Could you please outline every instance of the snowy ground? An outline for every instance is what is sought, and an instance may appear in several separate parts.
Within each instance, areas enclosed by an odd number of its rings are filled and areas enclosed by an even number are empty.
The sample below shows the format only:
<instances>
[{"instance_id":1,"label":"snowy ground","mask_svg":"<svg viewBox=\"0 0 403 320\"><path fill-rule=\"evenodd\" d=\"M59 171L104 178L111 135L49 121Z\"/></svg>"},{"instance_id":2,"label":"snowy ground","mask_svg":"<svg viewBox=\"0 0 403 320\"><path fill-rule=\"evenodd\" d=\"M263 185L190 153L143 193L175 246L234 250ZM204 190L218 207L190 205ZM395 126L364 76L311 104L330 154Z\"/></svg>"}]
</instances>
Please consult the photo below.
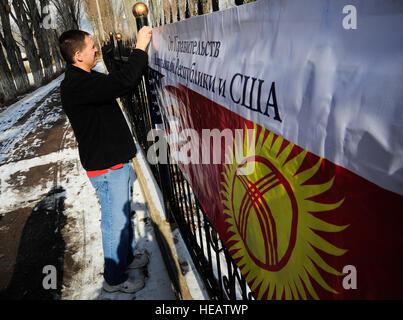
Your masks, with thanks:
<instances>
[{"instance_id":1,"label":"snowy ground","mask_svg":"<svg viewBox=\"0 0 403 320\"><path fill-rule=\"evenodd\" d=\"M138 180L134 178L132 208L137 212L134 216L137 251L146 254L150 257L150 263L145 269L136 271L130 276L143 277L146 282L145 288L133 295L115 293L110 295L102 290L103 255L101 243L100 222L100 207L92 187L80 163L75 139L70 126L61 108L59 88L63 75L47 85L26 96L21 100L0 113L0 297L15 299L126 299L159 299L170 300L175 298L162 258L140 188ZM58 273L58 290L45 290L42 285L43 269L46 265L54 265Z\"/></svg>"}]
</instances>

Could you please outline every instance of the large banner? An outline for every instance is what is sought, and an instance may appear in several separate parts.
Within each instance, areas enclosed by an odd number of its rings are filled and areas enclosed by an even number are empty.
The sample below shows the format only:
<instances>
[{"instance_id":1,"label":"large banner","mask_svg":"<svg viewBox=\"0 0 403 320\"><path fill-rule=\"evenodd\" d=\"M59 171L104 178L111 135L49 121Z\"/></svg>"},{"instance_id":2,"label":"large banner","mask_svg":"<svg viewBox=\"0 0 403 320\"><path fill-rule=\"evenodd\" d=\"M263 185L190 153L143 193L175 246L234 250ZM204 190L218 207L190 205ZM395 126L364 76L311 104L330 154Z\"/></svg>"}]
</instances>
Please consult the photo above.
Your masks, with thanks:
<instances>
[{"instance_id":1,"label":"large banner","mask_svg":"<svg viewBox=\"0 0 403 320\"><path fill-rule=\"evenodd\" d=\"M171 151L191 184L196 195L258 299L370 299L403 298L402 254L403 248L403 2L390 0L343 1L303 0L262 0L247 5L189 19L154 29L149 61L156 77L159 102Z\"/></svg>"}]
</instances>

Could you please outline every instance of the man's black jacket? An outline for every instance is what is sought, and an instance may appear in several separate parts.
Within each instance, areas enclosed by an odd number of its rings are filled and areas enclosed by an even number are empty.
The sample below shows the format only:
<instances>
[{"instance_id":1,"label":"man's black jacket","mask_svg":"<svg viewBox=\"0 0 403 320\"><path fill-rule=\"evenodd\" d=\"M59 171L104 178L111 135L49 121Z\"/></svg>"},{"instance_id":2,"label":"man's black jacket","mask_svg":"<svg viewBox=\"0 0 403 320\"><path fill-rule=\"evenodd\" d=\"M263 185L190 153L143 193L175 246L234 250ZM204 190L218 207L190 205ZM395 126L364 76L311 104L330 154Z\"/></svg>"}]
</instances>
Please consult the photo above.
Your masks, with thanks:
<instances>
[{"instance_id":1,"label":"man's black jacket","mask_svg":"<svg viewBox=\"0 0 403 320\"><path fill-rule=\"evenodd\" d=\"M105 169L117 164L126 162L135 156L136 148L130 131L116 99L130 93L139 82L148 60L148 54L137 48L129 58L129 63L120 70L106 75L95 71L87 72L72 65L68 65L65 74L65 78L61 84L61 96L62 106L69 119L77 140L81 162L85 170L89 171Z\"/></svg>"}]
</instances>

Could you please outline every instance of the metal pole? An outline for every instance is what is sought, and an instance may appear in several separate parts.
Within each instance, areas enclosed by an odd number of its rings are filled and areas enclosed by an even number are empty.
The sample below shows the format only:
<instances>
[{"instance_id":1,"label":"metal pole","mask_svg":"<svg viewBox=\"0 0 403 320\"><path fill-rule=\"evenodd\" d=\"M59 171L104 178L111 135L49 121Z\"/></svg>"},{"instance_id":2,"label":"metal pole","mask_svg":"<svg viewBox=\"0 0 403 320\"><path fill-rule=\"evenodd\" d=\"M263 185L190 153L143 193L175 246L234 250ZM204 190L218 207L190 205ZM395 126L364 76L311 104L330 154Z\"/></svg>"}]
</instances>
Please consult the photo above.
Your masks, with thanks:
<instances>
[{"instance_id":1,"label":"metal pole","mask_svg":"<svg viewBox=\"0 0 403 320\"><path fill-rule=\"evenodd\" d=\"M119 33L116 35L118 48L119 58L122 59L122 48L121 50L122 44L122 35Z\"/></svg>"},{"instance_id":2,"label":"metal pole","mask_svg":"<svg viewBox=\"0 0 403 320\"><path fill-rule=\"evenodd\" d=\"M144 26L148 26L148 21L147 17L148 13L148 9L146 5L144 3L140 2L133 6L133 14L135 17L138 30L139 30Z\"/></svg>"},{"instance_id":3,"label":"metal pole","mask_svg":"<svg viewBox=\"0 0 403 320\"><path fill-rule=\"evenodd\" d=\"M171 194L170 189L171 188L168 168L167 164L157 164L159 178L161 186L161 190L163 194L164 203L167 215L167 220L171 223L171 214L172 210L169 199ZM147 21L148 10L147 6L143 3L139 2L134 5L132 10L133 14L136 20L138 31L144 26L148 26L148 19ZM155 124L152 118L152 108L150 104L149 94L146 80L144 76L142 78L141 84L143 88L147 105L147 116L152 129L154 130ZM156 138L153 131L152 132L153 141L155 142ZM155 143L153 144L154 150L154 154L156 154L156 148Z\"/></svg>"}]
</instances>

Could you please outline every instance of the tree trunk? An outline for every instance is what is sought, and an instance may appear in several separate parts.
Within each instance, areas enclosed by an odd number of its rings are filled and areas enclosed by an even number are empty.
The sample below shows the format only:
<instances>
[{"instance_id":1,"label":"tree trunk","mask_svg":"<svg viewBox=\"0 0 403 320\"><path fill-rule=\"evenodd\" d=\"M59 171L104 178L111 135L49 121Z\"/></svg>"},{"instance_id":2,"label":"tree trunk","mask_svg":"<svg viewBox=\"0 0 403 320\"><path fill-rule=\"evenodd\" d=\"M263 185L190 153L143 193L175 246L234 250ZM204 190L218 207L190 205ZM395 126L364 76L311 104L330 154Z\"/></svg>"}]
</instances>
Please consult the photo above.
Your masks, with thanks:
<instances>
[{"instance_id":1,"label":"tree trunk","mask_svg":"<svg viewBox=\"0 0 403 320\"><path fill-rule=\"evenodd\" d=\"M80 11L79 7L81 6L80 1L83 1L81 0L67 0L68 5L70 10L70 17L73 28L74 29L79 29L79 21L77 20L81 17L79 17Z\"/></svg>"},{"instance_id":2,"label":"tree trunk","mask_svg":"<svg viewBox=\"0 0 403 320\"><path fill-rule=\"evenodd\" d=\"M6 102L13 99L17 97L17 90L14 81L4 54L2 47L0 43L0 86L3 93L1 98L0 96L0 103Z\"/></svg>"},{"instance_id":3,"label":"tree trunk","mask_svg":"<svg viewBox=\"0 0 403 320\"><path fill-rule=\"evenodd\" d=\"M40 56L42 60L44 71L45 81L49 81L53 75L53 70L52 59L49 46L48 39L46 33L46 29L40 27L40 23L41 19L36 2L28 0L26 2L29 9L30 14L32 23L32 27L34 31L34 35L38 46Z\"/></svg>"},{"instance_id":4,"label":"tree trunk","mask_svg":"<svg viewBox=\"0 0 403 320\"><path fill-rule=\"evenodd\" d=\"M212 1L210 0L202 0L203 15L204 14L211 13L212 11Z\"/></svg>"},{"instance_id":5,"label":"tree trunk","mask_svg":"<svg viewBox=\"0 0 403 320\"><path fill-rule=\"evenodd\" d=\"M1 77L0 80L0 108L4 106L3 105L5 104L5 96L3 88L1 82Z\"/></svg>"},{"instance_id":6,"label":"tree trunk","mask_svg":"<svg viewBox=\"0 0 403 320\"><path fill-rule=\"evenodd\" d=\"M23 63L20 50L13 37L11 29L10 20L8 13L6 13L5 8L6 0L0 0L0 16L3 30L4 34L3 45L6 50L8 60L11 67L11 71L14 77L17 88L17 93L22 94L29 90L30 86L29 81L26 70Z\"/></svg>"},{"instance_id":7,"label":"tree trunk","mask_svg":"<svg viewBox=\"0 0 403 320\"><path fill-rule=\"evenodd\" d=\"M62 21L63 27L64 30L79 29L79 19L80 19L79 15L81 11L81 0L52 0L52 4L55 6Z\"/></svg>"},{"instance_id":8,"label":"tree trunk","mask_svg":"<svg viewBox=\"0 0 403 320\"><path fill-rule=\"evenodd\" d=\"M59 74L62 72L63 68L59 51L57 47L58 47L58 40L57 31L55 30L48 30L48 34L49 36L50 42L54 44L54 45L51 46L52 50L52 55L55 62L56 68L56 73Z\"/></svg>"},{"instance_id":9,"label":"tree trunk","mask_svg":"<svg viewBox=\"0 0 403 320\"><path fill-rule=\"evenodd\" d=\"M180 21L183 21L185 19L186 5L186 1L181 1L179 0L179 12L180 16L179 17Z\"/></svg>"},{"instance_id":10,"label":"tree trunk","mask_svg":"<svg viewBox=\"0 0 403 320\"><path fill-rule=\"evenodd\" d=\"M161 9L161 5L158 0L150 0L149 3L149 10L151 13L152 25L153 27L157 27L160 26ZM129 14L132 18L133 16L131 12L131 7L129 11L129 9L127 9L126 16Z\"/></svg>"},{"instance_id":11,"label":"tree trunk","mask_svg":"<svg viewBox=\"0 0 403 320\"><path fill-rule=\"evenodd\" d=\"M199 15L198 14L198 0L188 0L189 12L191 17Z\"/></svg>"},{"instance_id":12,"label":"tree trunk","mask_svg":"<svg viewBox=\"0 0 403 320\"><path fill-rule=\"evenodd\" d=\"M35 45L33 36L31 28L28 24L28 20L25 14L22 0L13 0L13 5L16 16L16 22L18 26L21 33L21 37L24 44L25 52L27 56L30 66L34 80L35 87L41 86L44 78L40 58L38 54L37 49Z\"/></svg>"},{"instance_id":13,"label":"tree trunk","mask_svg":"<svg viewBox=\"0 0 403 320\"><path fill-rule=\"evenodd\" d=\"M163 18L164 22L162 23L167 24L171 23L171 5L170 0L163 0L163 2L164 20Z\"/></svg>"},{"instance_id":14,"label":"tree trunk","mask_svg":"<svg viewBox=\"0 0 403 320\"><path fill-rule=\"evenodd\" d=\"M171 12L173 20L173 22L177 22L178 20L178 5L177 0L171 0L171 10L172 10Z\"/></svg>"},{"instance_id":15,"label":"tree trunk","mask_svg":"<svg viewBox=\"0 0 403 320\"><path fill-rule=\"evenodd\" d=\"M227 7L235 7L236 5L235 0L227 0Z\"/></svg>"}]
</instances>

